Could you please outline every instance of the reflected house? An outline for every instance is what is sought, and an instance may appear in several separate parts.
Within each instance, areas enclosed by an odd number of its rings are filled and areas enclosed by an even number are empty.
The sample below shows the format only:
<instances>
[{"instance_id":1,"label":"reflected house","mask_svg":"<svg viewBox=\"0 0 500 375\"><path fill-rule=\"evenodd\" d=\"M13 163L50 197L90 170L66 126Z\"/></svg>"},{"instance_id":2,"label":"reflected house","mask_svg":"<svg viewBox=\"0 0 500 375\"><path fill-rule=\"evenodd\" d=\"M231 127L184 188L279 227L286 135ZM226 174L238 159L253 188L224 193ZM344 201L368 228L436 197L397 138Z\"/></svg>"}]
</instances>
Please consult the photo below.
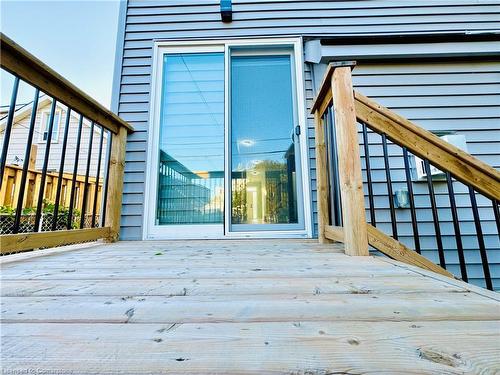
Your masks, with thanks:
<instances>
[{"instance_id":1,"label":"reflected house","mask_svg":"<svg viewBox=\"0 0 500 375\"><path fill-rule=\"evenodd\" d=\"M232 176L232 189L233 193L232 206L232 219L234 223L260 224L265 223L297 223L297 211L295 205L297 197L297 192L295 187L296 177L295 154L295 148L292 143L283 156L284 162L276 160L255 161L251 167L241 171L233 171Z\"/></svg>"},{"instance_id":2,"label":"reflected house","mask_svg":"<svg viewBox=\"0 0 500 375\"><path fill-rule=\"evenodd\" d=\"M222 220L223 210L223 171L192 171L184 165L167 153L161 150L160 154L157 220L158 224L175 224L204 223L213 223Z\"/></svg>"},{"instance_id":3,"label":"reflected house","mask_svg":"<svg viewBox=\"0 0 500 375\"><path fill-rule=\"evenodd\" d=\"M232 220L236 223L247 223L258 224L264 222L270 223L297 222L296 210L294 206L297 194L295 187L296 174L294 147L292 143L283 155L284 162L276 160L255 161L250 168L232 173ZM161 149L160 155L158 201L157 220L158 224L216 223L223 219L224 185L224 171L192 171L169 154Z\"/></svg>"}]
</instances>

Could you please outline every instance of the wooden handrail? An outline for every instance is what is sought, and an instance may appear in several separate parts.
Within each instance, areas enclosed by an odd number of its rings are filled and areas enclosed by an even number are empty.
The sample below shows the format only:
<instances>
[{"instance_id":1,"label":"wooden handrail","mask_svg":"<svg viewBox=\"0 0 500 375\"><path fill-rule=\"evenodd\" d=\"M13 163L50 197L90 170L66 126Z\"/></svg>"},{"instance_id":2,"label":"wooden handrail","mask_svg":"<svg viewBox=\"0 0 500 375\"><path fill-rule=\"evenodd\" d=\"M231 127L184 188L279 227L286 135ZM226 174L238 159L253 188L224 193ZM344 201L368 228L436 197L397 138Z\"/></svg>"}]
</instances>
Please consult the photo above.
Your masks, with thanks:
<instances>
[{"instance_id":1,"label":"wooden handrail","mask_svg":"<svg viewBox=\"0 0 500 375\"><path fill-rule=\"evenodd\" d=\"M386 148L386 139L403 148L404 153L409 152L425 160L427 170L429 190L432 196L433 214L437 239L441 241L437 214L429 168L430 164L446 172L448 184L452 183L451 176L468 186L472 206L487 287L491 289L491 283L485 246L479 242L482 237L474 190L493 200L494 210L498 210L497 205L500 200L500 172L464 151L359 93L353 90L350 68L354 65L349 62L329 64L311 111L314 115L316 124L316 152L318 195L318 234L320 242L339 241L345 243L345 253L352 255L366 255L368 244L392 258L451 277L452 274L446 271L442 245L440 255L440 267L398 241L396 229L393 224L394 239L371 225L367 225L362 186L360 156L356 122L362 123L364 131L368 128L382 136L383 143ZM338 164L338 176L342 209L342 228L329 225L330 220L328 183L328 172L324 140L325 127L324 115L333 104L334 114ZM454 219L456 236L460 236L456 213ZM450 195L450 204L454 205L454 198ZM453 194L452 184L448 192ZM457 249L463 250L461 245L457 244ZM389 167L386 159L386 174ZM407 175L409 167L405 163ZM395 225L395 215L391 219ZM366 143L364 152L368 152ZM387 159L387 151L383 152Z\"/></svg>"},{"instance_id":2,"label":"wooden handrail","mask_svg":"<svg viewBox=\"0 0 500 375\"><path fill-rule=\"evenodd\" d=\"M368 241L369 245L378 250L392 259L396 260L438 273L451 278L455 278L452 274L416 252L410 249L400 242L385 234L376 228L368 224ZM325 233L328 239L337 242L344 242L344 227L327 226L325 229Z\"/></svg>"},{"instance_id":3,"label":"wooden handrail","mask_svg":"<svg viewBox=\"0 0 500 375\"><path fill-rule=\"evenodd\" d=\"M118 133L120 127L125 127L130 133L134 130L132 126L92 98L34 56L14 42L4 34L0 32L1 53L0 66L25 81L40 89L47 94L54 97L62 103L72 108L79 113L90 120L98 123L114 133Z\"/></svg>"},{"instance_id":4,"label":"wooden handrail","mask_svg":"<svg viewBox=\"0 0 500 375\"><path fill-rule=\"evenodd\" d=\"M343 61L339 62L331 63L328 65L318 92L312 106L311 111L312 114L318 112L321 117L326 110L332 103L333 98L332 94L331 85L331 81L334 70L339 67L349 67L352 69L357 63L353 61Z\"/></svg>"},{"instance_id":5,"label":"wooden handrail","mask_svg":"<svg viewBox=\"0 0 500 375\"><path fill-rule=\"evenodd\" d=\"M375 132L386 134L389 139L398 145L406 147L409 151L419 157L427 159L437 167L449 172L458 180L472 187L479 192L492 199L500 200L500 172L464 151L440 138L434 134L418 126L405 118L382 106L358 92L354 91L356 114L358 120L364 123Z\"/></svg>"},{"instance_id":6,"label":"wooden handrail","mask_svg":"<svg viewBox=\"0 0 500 375\"><path fill-rule=\"evenodd\" d=\"M370 99L359 92L354 91L355 110L358 121L365 123L370 129L378 133L384 133L392 142L405 147L416 156L428 159L435 166L449 172L458 180L473 187L477 191L492 199L500 200L500 172L464 151L440 138L434 134ZM333 104L333 96L331 82L331 78L335 69L341 66L346 66L353 63L348 61L341 63L332 63L328 65L325 76L311 109L311 113L317 113L319 117L322 117L327 108Z\"/></svg>"}]
</instances>

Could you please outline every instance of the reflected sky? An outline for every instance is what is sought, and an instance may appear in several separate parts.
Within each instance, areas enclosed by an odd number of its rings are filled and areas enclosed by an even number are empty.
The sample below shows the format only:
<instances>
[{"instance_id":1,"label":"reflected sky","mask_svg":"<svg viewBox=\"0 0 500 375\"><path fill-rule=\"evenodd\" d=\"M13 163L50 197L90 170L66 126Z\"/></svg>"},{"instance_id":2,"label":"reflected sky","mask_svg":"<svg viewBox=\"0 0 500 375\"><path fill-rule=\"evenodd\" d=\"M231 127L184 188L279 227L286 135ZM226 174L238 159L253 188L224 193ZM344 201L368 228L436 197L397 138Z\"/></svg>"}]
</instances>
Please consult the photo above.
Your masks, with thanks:
<instances>
[{"instance_id":1,"label":"reflected sky","mask_svg":"<svg viewBox=\"0 0 500 375\"><path fill-rule=\"evenodd\" d=\"M292 143L293 113L292 90L290 56L234 56L231 60L231 101L232 167L233 171L241 171L249 168L266 160L284 162L286 153Z\"/></svg>"},{"instance_id":2,"label":"reflected sky","mask_svg":"<svg viewBox=\"0 0 500 375\"><path fill-rule=\"evenodd\" d=\"M170 54L164 56L164 69L160 140L160 148L165 152L192 171L222 171L224 164L224 53L194 53L192 54Z\"/></svg>"}]
</instances>

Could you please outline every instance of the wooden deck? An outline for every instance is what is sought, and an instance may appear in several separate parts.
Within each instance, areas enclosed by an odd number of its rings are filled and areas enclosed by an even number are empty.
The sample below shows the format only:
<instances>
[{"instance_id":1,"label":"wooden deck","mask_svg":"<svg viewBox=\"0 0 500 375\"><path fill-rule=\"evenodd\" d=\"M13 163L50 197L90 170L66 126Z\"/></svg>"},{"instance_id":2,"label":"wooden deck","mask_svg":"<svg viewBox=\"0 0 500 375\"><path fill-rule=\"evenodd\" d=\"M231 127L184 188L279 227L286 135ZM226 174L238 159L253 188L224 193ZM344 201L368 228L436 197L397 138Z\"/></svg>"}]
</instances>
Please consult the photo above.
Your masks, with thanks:
<instances>
[{"instance_id":1,"label":"wooden deck","mask_svg":"<svg viewBox=\"0 0 500 375\"><path fill-rule=\"evenodd\" d=\"M3 258L1 293L2 373L79 374L221 374L358 374L365 373L396 374L402 373L427 374L500 373L500 302L497 294L385 259L372 257L349 257L339 252L334 245L320 245L313 241L273 240L241 240L234 241L122 242L66 251L57 250L47 256L21 255Z\"/></svg>"}]
</instances>

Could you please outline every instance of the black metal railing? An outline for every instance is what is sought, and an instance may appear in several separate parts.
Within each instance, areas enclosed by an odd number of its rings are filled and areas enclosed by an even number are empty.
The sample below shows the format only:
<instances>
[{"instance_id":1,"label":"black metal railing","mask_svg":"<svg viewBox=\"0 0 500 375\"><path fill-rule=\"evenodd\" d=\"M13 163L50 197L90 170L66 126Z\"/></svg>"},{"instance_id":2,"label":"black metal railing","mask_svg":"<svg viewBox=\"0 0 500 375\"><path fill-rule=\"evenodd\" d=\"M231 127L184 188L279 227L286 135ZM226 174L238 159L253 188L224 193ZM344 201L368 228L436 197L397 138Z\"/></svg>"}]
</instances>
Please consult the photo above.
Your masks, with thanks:
<instances>
[{"instance_id":1,"label":"black metal railing","mask_svg":"<svg viewBox=\"0 0 500 375\"><path fill-rule=\"evenodd\" d=\"M7 111L0 113L0 137L1 141L0 164L0 238L2 255L31 249L106 238L112 240L118 239L126 137L128 132L134 130L131 126L73 85L0 32L2 57L0 61L3 84L11 79L12 87ZM69 231L60 237L43 233L60 230ZM113 194L107 193L113 187ZM62 139L58 136L62 129Z\"/></svg>"},{"instance_id":2,"label":"black metal railing","mask_svg":"<svg viewBox=\"0 0 500 375\"><path fill-rule=\"evenodd\" d=\"M477 192L471 187L456 180L450 172L442 172L426 159L420 159L410 153L408 149L388 140L385 134L378 134L368 129L366 124L360 123L360 148L363 152L362 157L364 164L364 179L367 219L373 226L377 226L391 236L405 242L417 252L432 258L437 254L437 261L441 267L449 270L464 281L471 281L469 269L475 265L474 254L479 254L482 276L476 271L473 278L479 283L479 279L484 279L484 284L490 291L494 288L488 255L500 250L500 227L498 202L490 199ZM428 225L430 220L433 233L424 236L420 227ZM385 189L381 194L374 191L374 184L385 185ZM383 162L379 168L373 169L374 161L381 158ZM423 163L418 179L416 163ZM399 200L394 189L398 185ZM405 214L409 210L409 224ZM422 244L422 238L426 238L426 245ZM466 236L468 245L463 245ZM378 179L373 178L375 174L380 175ZM471 220L475 229L470 228ZM495 229L491 224L496 221ZM477 204L480 197L482 204ZM459 199L460 206L456 207Z\"/></svg>"},{"instance_id":3,"label":"black metal railing","mask_svg":"<svg viewBox=\"0 0 500 375\"><path fill-rule=\"evenodd\" d=\"M12 220L2 220L0 231L4 234L14 234L27 231L34 232L103 226L102 220L96 220L103 217L102 192L108 190L100 173L104 166L107 175L109 168L109 159L105 160L102 156L110 145L111 132L103 127L87 120L75 110L60 103L55 98L49 98L49 104L45 105L50 108L47 123L47 129L43 129L41 99L48 97L38 89L25 84L23 95L29 90L35 91L31 105L16 111L16 103L21 79L13 75L13 85L8 113L4 118L5 126L3 133L0 166L3 178L0 183L0 189L5 194L7 178L4 174L9 165L9 161L19 154L24 156L20 179L16 178L11 189L13 206L4 201L0 203L4 210L12 209L2 215L12 216ZM61 146L57 150L53 149L55 132L54 127L56 111L66 112ZM32 207L26 204L28 178L30 174L36 174L37 193ZM43 158L33 155L33 146L35 135L41 135L46 130L47 136L39 146L44 147ZM69 202L62 202L62 190L64 177L72 172ZM78 160L86 153L87 159L84 175L78 168ZM48 189L48 177L57 181L55 192ZM88 148L81 147L82 135L88 139ZM82 192L83 199L76 199L77 185ZM77 133L76 141L67 139L71 133ZM23 112L30 110L29 120L23 118ZM94 138L99 139L98 145L93 146ZM31 225L21 225L24 218ZM25 126L28 126L27 140L24 132ZM24 149L19 149L18 144L25 144ZM53 166L57 164L58 168L55 172ZM19 139L12 141L15 137L24 137ZM67 160L68 156L72 156L71 161ZM80 180L82 176L84 180L83 185ZM91 129L84 132L84 127ZM87 220L89 212L91 220ZM73 155L68 154L74 149ZM47 224L49 216L51 223ZM89 197L91 190L93 194Z\"/></svg>"}]
</instances>

